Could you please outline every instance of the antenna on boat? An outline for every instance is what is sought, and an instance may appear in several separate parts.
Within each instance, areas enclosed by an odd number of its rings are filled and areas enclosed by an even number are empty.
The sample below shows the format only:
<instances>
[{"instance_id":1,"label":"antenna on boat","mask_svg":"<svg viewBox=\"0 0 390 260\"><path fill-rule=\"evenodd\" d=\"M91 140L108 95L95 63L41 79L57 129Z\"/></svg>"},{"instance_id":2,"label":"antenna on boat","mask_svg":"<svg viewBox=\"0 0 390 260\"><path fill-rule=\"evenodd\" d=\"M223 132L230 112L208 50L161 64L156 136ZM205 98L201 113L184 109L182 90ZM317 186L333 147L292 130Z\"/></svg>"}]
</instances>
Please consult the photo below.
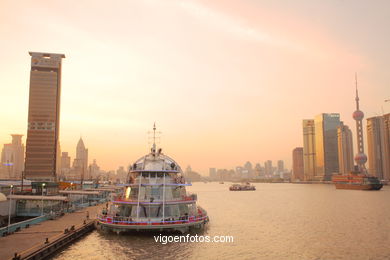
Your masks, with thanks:
<instances>
[{"instance_id":1,"label":"antenna on boat","mask_svg":"<svg viewBox=\"0 0 390 260\"><path fill-rule=\"evenodd\" d=\"M153 154L157 153L156 152L156 140L159 141L160 141L160 136L157 135L161 134L161 131L155 131L157 130L156 125L156 124L154 121L153 128L153 132L149 131L148 134L153 134L153 136L149 137L149 140L152 139L152 149L151 149Z\"/></svg>"}]
</instances>

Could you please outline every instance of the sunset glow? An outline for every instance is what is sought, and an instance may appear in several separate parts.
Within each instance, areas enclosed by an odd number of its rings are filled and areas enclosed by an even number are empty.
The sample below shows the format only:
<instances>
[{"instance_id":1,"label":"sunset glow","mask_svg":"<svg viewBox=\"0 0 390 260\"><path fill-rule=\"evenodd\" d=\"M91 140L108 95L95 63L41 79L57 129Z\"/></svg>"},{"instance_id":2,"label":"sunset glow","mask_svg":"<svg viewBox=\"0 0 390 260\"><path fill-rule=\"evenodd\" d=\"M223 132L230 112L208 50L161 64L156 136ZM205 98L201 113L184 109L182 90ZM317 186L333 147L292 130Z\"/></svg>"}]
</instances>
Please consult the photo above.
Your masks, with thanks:
<instances>
[{"instance_id":1,"label":"sunset glow","mask_svg":"<svg viewBox=\"0 0 390 260\"><path fill-rule=\"evenodd\" d=\"M61 117L60 139L61 149L74 157L77 142L81 135L89 152L90 163L94 158L104 170L113 170L121 166L126 167L149 150L148 132L156 121L158 130L162 132L160 146L184 167L188 165L203 174L208 174L208 167L231 168L246 162L261 163L267 160L284 160L290 169L292 148L302 145L302 119L311 118L320 113L340 113L343 122L354 130L354 74L358 73L360 104L367 117L390 112L389 91L390 47L389 1L377 1L375 5L366 1L324 1L320 4L309 0L295 1L188 1L170 0L120 1L15 1L8 0L0 2L0 60L0 123L0 144L10 142L10 134L24 134L24 144L27 128L30 58L28 51L64 53L62 72Z\"/></svg>"}]
</instances>

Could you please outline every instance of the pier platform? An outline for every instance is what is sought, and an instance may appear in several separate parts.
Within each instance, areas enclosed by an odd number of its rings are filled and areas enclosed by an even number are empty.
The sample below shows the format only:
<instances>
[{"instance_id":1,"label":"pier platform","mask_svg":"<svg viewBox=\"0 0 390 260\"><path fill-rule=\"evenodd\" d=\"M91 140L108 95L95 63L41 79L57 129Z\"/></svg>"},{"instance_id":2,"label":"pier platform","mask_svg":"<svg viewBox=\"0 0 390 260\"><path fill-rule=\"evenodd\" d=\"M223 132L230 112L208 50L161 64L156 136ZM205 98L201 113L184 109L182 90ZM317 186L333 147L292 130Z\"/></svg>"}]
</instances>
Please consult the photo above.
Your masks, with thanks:
<instances>
[{"instance_id":1,"label":"pier platform","mask_svg":"<svg viewBox=\"0 0 390 260\"><path fill-rule=\"evenodd\" d=\"M34 252L39 250L56 240L64 238L64 236L69 236L71 231L79 230L80 232L84 232L84 228L88 228L93 225L93 221L96 217L97 213L101 212L101 210L105 205L105 204L84 208L72 213L68 213L54 220L48 220L21 230L5 237L0 237L0 259L13 259L16 253L22 257L19 259L28 259L27 256ZM88 210L89 220L87 218L87 212ZM67 228L68 232L64 232Z\"/></svg>"}]
</instances>

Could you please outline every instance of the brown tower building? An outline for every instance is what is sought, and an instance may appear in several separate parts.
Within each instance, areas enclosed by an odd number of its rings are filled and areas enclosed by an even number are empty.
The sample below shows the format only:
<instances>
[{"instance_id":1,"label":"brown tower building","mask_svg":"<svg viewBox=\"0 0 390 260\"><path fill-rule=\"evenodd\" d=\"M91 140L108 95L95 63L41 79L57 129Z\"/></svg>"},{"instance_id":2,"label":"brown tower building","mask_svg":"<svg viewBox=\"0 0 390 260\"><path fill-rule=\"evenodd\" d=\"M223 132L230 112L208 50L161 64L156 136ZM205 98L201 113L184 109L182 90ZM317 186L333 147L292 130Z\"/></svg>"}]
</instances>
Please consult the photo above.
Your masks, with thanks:
<instances>
[{"instance_id":1,"label":"brown tower building","mask_svg":"<svg viewBox=\"0 0 390 260\"><path fill-rule=\"evenodd\" d=\"M292 157L293 155L293 160L292 179L294 181L298 180L303 181L304 179L304 166L303 151L303 147L297 147L293 150Z\"/></svg>"},{"instance_id":2,"label":"brown tower building","mask_svg":"<svg viewBox=\"0 0 390 260\"><path fill-rule=\"evenodd\" d=\"M338 149L339 171L339 173L344 174L349 174L354 168L354 161L353 148L352 133L348 126L346 125L342 122L339 123L341 124L337 127Z\"/></svg>"},{"instance_id":3,"label":"brown tower building","mask_svg":"<svg viewBox=\"0 0 390 260\"><path fill-rule=\"evenodd\" d=\"M388 162L390 155L388 152L388 148L386 143L387 139L388 133L386 133L385 120L385 116L376 116L367 119L367 139L368 147L369 169L369 173L377 177L381 180L389 180L390 171L389 167Z\"/></svg>"},{"instance_id":4,"label":"brown tower building","mask_svg":"<svg viewBox=\"0 0 390 260\"><path fill-rule=\"evenodd\" d=\"M30 86L29 101L28 126L26 145L25 176L28 179L37 180L54 181L56 178L56 172L57 156L59 145L60 100L61 86L61 62L65 55L60 54L29 52L31 59Z\"/></svg>"}]
</instances>

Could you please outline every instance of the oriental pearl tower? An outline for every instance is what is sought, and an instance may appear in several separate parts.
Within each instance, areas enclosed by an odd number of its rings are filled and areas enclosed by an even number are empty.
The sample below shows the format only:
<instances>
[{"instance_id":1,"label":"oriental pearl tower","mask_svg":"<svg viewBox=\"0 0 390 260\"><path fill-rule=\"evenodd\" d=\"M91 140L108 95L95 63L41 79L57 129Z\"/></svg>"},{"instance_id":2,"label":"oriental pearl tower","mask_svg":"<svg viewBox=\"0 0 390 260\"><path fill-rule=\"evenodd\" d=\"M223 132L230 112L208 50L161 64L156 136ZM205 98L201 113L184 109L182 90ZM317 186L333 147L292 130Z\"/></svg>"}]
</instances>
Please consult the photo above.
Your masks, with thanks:
<instances>
[{"instance_id":1,"label":"oriental pearl tower","mask_svg":"<svg viewBox=\"0 0 390 260\"><path fill-rule=\"evenodd\" d=\"M359 100L357 84L357 75L355 74L356 95L355 99L356 103L356 110L353 114L353 117L356 122L357 142L358 153L355 156L355 161L358 166L360 172L362 172L366 173L365 163L367 162L367 157L364 152L363 139L363 130L362 121L364 117L364 113L359 109Z\"/></svg>"}]
</instances>

